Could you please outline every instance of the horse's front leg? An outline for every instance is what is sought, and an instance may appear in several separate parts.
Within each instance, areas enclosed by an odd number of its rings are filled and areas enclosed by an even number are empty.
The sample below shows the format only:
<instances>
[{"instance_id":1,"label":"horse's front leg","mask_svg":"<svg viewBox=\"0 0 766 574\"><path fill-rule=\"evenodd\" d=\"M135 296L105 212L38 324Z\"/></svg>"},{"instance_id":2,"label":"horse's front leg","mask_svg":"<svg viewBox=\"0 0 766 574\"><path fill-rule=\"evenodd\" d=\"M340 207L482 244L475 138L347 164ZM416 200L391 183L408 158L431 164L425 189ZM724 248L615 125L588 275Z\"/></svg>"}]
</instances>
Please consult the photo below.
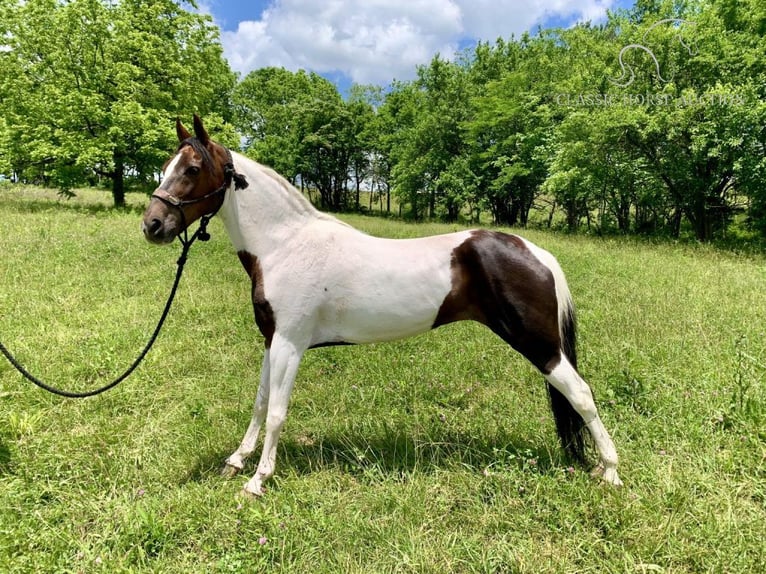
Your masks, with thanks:
<instances>
[{"instance_id":1,"label":"horse's front leg","mask_svg":"<svg viewBox=\"0 0 766 574\"><path fill-rule=\"evenodd\" d=\"M276 452L279 435L286 419L288 405L297 372L305 347L301 347L275 333L269 352L269 376L268 409L266 416L266 430L262 454L255 474L247 483L244 488L245 493L252 495L260 495L264 493L263 484L274 474L276 462Z\"/></svg>"},{"instance_id":2,"label":"horse's front leg","mask_svg":"<svg viewBox=\"0 0 766 574\"><path fill-rule=\"evenodd\" d=\"M226 459L222 475L228 477L233 477L242 469L247 458L254 452L259 432L266 415L269 396L269 374L270 370L269 349L267 348L264 353L259 386L251 420L241 443L235 452Z\"/></svg>"}]
</instances>

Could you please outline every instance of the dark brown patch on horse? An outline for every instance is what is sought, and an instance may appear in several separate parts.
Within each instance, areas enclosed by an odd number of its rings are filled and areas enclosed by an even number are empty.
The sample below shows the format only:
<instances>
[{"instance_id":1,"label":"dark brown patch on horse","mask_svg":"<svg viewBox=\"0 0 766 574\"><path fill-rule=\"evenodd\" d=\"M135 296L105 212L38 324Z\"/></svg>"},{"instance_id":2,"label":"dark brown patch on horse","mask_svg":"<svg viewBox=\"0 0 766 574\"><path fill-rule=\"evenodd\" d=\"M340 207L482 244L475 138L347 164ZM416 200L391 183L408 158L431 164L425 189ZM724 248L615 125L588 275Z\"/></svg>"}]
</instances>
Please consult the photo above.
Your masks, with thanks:
<instances>
[{"instance_id":1,"label":"dark brown patch on horse","mask_svg":"<svg viewBox=\"0 0 766 574\"><path fill-rule=\"evenodd\" d=\"M559 363L561 343L558 321L558 308L554 279L550 269L540 262L518 236L479 229L453 251L451 260L452 276L452 289L441 304L433 328L456 321L470 319L484 324L524 356L544 374L549 373Z\"/></svg>"},{"instance_id":2,"label":"dark brown patch on horse","mask_svg":"<svg viewBox=\"0 0 766 574\"><path fill-rule=\"evenodd\" d=\"M256 323L265 340L265 344L266 348L270 348L272 339L275 331L275 317L271 306L265 296L264 289L262 269L257 257L244 250L237 253L242 264L252 281L252 290L251 294L254 313Z\"/></svg>"}]
</instances>

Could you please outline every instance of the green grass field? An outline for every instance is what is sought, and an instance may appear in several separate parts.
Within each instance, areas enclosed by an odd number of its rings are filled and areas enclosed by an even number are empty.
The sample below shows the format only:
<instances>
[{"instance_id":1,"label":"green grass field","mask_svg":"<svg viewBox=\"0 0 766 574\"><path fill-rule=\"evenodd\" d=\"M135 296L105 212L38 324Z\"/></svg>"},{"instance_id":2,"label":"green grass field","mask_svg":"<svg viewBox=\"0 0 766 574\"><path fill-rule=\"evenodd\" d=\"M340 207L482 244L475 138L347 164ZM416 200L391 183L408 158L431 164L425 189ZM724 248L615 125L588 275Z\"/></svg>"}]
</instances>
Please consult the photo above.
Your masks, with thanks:
<instances>
[{"instance_id":1,"label":"green grass field","mask_svg":"<svg viewBox=\"0 0 766 574\"><path fill-rule=\"evenodd\" d=\"M0 362L0 572L322 573L355 572L554 572L759 572L766 561L763 538L766 527L766 271L764 257L736 255L707 247L521 232L559 257L579 309L581 370L594 389L604 422L618 445L624 489L609 489L565 461L558 446L542 377L487 330L473 324L456 324L400 343L310 350L303 361L279 449L277 474L264 498L250 501L237 495L258 460L252 460L241 477L224 481L218 473L224 458L236 447L250 419L263 343L253 323L248 282L218 220L213 220L211 242L194 246L175 306L155 348L137 372L118 388L100 397L78 401L56 398L23 381L6 362ZM108 194L84 191L77 200L59 202L47 192L0 188L0 338L32 371L58 385L83 390L119 373L140 350L159 316L175 271L178 245L163 248L146 244L138 228L144 196L129 198L135 208L119 213L105 207ZM412 224L344 215L345 220L375 235L406 237L454 230L455 226Z\"/></svg>"}]
</instances>

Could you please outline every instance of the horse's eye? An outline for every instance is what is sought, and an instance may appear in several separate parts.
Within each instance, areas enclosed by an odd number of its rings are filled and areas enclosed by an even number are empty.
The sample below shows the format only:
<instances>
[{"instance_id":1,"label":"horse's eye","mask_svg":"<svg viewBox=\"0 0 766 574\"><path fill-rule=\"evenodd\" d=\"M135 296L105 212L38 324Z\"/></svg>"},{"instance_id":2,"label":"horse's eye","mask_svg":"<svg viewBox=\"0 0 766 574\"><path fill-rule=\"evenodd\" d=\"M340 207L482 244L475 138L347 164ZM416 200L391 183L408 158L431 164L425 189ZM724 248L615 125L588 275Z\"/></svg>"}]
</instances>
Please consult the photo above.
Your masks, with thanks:
<instances>
[{"instance_id":1,"label":"horse's eye","mask_svg":"<svg viewBox=\"0 0 766 574\"><path fill-rule=\"evenodd\" d=\"M198 176L200 172L200 168L195 166L191 166L186 169L185 175L192 177Z\"/></svg>"}]
</instances>

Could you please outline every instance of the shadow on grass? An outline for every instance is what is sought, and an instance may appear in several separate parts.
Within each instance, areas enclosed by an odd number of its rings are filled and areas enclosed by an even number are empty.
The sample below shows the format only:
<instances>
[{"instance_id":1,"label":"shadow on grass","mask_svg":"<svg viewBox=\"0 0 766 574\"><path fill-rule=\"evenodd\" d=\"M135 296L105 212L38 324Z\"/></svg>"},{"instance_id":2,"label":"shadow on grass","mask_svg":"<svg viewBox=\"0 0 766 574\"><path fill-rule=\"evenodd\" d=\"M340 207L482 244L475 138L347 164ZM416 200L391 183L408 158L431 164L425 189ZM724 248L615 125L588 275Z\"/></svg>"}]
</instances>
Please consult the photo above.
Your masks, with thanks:
<instances>
[{"instance_id":1,"label":"shadow on grass","mask_svg":"<svg viewBox=\"0 0 766 574\"><path fill-rule=\"evenodd\" d=\"M6 474L10 474L11 470L11 453L10 449L0 437L0 476Z\"/></svg>"},{"instance_id":2,"label":"shadow on grass","mask_svg":"<svg viewBox=\"0 0 766 574\"><path fill-rule=\"evenodd\" d=\"M51 211L65 211L77 214L89 215L93 216L98 215L104 215L116 213L123 214L141 215L144 211L146 206L136 205L130 205L122 207L98 203L80 203L66 200L30 199L26 198L12 199L5 199L0 203L4 209L11 210L20 214L33 214Z\"/></svg>"},{"instance_id":3,"label":"shadow on grass","mask_svg":"<svg viewBox=\"0 0 766 574\"><path fill-rule=\"evenodd\" d=\"M284 464L299 474L309 474L317 470L336 469L352 475L363 475L371 471L388 475L398 476L414 472L429 473L458 467L475 469L481 471L487 468L523 469L529 466L530 462L540 471L545 471L558 463L546 450L539 448L523 439L513 436L476 437L457 432L436 433L429 437L413 436L405 432L388 430L371 436L361 433L332 435L300 440L290 437L281 444L280 452Z\"/></svg>"},{"instance_id":4,"label":"shadow on grass","mask_svg":"<svg viewBox=\"0 0 766 574\"><path fill-rule=\"evenodd\" d=\"M545 473L566 463L565 456L558 450L551 451L540 445L531 445L528 440L508 435L477 438L461 433L440 433L426 438L388 429L370 435L358 432L310 437L283 436L279 444L277 459L278 470L288 468L298 475L309 475L315 472L331 470L359 478L371 475L376 477L397 479L415 472L428 474L456 468L468 468L480 472L489 469L500 471ZM202 453L181 482L201 482L219 475L225 460L235 445L230 450L218 449ZM260 444L240 474L247 478L255 472L260 452Z\"/></svg>"},{"instance_id":5,"label":"shadow on grass","mask_svg":"<svg viewBox=\"0 0 766 574\"><path fill-rule=\"evenodd\" d=\"M61 211L86 215L139 214L144 211L149 202L149 192L132 189L126 190L125 199L126 206L114 207L113 196L109 190L97 188L86 188L74 190L71 196L58 192L56 189L22 185L18 185L0 186L0 208L22 214L32 214L44 212Z\"/></svg>"}]
</instances>

